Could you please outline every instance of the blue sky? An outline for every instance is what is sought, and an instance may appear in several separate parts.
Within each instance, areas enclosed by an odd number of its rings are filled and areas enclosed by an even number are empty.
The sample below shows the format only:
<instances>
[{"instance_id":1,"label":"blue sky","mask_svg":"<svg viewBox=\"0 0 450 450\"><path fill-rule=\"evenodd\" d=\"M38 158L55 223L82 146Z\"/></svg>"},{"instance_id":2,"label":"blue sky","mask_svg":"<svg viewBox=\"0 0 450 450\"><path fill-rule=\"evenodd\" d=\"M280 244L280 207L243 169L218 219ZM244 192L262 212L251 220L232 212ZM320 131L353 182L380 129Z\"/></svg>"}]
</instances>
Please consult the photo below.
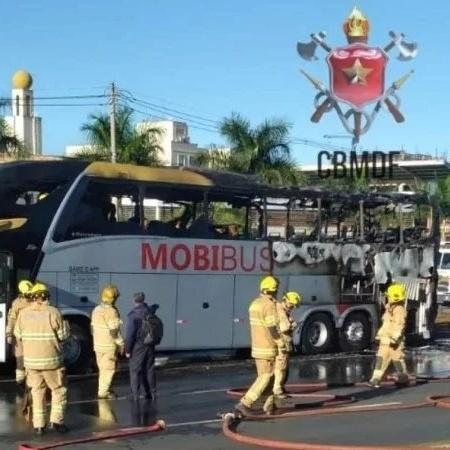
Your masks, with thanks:
<instances>
[{"instance_id":1,"label":"blue sky","mask_svg":"<svg viewBox=\"0 0 450 450\"><path fill-rule=\"evenodd\" d=\"M335 113L330 113L317 125L310 123L314 90L298 72L302 68L328 83L325 60L309 63L300 59L295 50L297 40L307 41L311 32L325 30L332 47L345 44L342 23L354 5L352 0L229 0L225 1L183 0L80 0L69 2L50 0L18 0L11 2L0 0L2 6L0 96L10 96L11 75L19 68L25 68L33 74L35 96L102 94L112 80L122 89L128 89L138 98L173 109L215 120L237 111L256 124L267 117L281 117L293 124L292 137L325 142L324 134L344 134ZM450 2L407 0L388 1L360 0L358 4L371 22L370 44L383 47L388 41L388 30L400 31L420 46L418 57L413 62L401 63L395 60L393 52L387 72L387 85L412 68L416 71L399 93L406 122L401 125L396 124L388 113L382 111L368 133L362 137L362 148L387 150L403 148L413 152L444 153L450 148L448 31L450 27ZM84 138L79 129L89 113L101 111L106 106L66 107L38 106L45 101L37 101L36 111L43 119L45 153L63 154L65 145L83 143ZM220 136L203 130L191 128L192 141L203 145L224 143ZM293 145L294 156L300 163L313 163L319 150L304 145ZM350 145L347 139L328 141L336 145ZM85 102L100 102L96 99Z\"/></svg>"}]
</instances>

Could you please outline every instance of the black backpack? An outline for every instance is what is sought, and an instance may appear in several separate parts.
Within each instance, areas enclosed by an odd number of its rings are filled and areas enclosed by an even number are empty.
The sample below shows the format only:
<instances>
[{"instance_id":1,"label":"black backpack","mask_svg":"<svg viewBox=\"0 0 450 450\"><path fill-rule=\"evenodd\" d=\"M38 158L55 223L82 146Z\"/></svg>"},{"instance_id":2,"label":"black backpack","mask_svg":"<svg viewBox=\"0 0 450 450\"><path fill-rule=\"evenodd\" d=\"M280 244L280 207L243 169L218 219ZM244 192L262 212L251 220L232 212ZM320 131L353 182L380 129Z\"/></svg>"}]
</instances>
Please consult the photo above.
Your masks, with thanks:
<instances>
[{"instance_id":1,"label":"black backpack","mask_svg":"<svg viewBox=\"0 0 450 450\"><path fill-rule=\"evenodd\" d=\"M159 345L163 337L163 324L159 317L152 313L148 313L142 320L141 336L143 337L143 341L144 345Z\"/></svg>"}]
</instances>

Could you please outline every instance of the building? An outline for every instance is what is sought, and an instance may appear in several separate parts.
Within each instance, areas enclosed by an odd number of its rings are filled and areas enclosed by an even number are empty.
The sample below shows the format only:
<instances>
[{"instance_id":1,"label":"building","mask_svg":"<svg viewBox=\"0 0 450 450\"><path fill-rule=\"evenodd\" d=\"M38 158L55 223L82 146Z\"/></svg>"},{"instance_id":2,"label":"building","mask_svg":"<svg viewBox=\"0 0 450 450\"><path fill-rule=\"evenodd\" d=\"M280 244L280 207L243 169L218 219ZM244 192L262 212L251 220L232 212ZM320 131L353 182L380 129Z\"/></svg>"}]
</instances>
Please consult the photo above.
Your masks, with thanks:
<instances>
[{"instance_id":1,"label":"building","mask_svg":"<svg viewBox=\"0 0 450 450\"><path fill-rule=\"evenodd\" d=\"M171 166L195 166L195 159L199 154L208 150L190 142L188 126L187 123L168 120L162 121L145 121L136 124L136 130L143 133L146 129L153 128L157 128L162 131L158 143L162 149L160 157L164 165ZM72 145L66 146L65 155L70 157L80 153L88 153L95 150L93 146L88 144L82 145Z\"/></svg>"},{"instance_id":2,"label":"building","mask_svg":"<svg viewBox=\"0 0 450 450\"><path fill-rule=\"evenodd\" d=\"M23 70L19 70L12 76L12 88L11 103L12 115L4 118L11 131L23 144L26 150L33 155L42 155L42 127L41 118L34 115L34 99L32 85L33 81L30 73Z\"/></svg>"},{"instance_id":3,"label":"building","mask_svg":"<svg viewBox=\"0 0 450 450\"><path fill-rule=\"evenodd\" d=\"M162 131L159 144L162 148L162 153L161 158L165 165L178 166L194 166L196 157L201 153L207 151L207 149L202 148L197 145L190 142L189 132L187 123L182 122L166 120L162 121L147 121L138 123L136 127L139 132L149 128L158 128Z\"/></svg>"},{"instance_id":4,"label":"building","mask_svg":"<svg viewBox=\"0 0 450 450\"><path fill-rule=\"evenodd\" d=\"M81 145L69 145L65 147L65 156L69 157L73 157L82 153L88 154L90 152L95 150L95 147L91 145L87 144L83 144Z\"/></svg>"}]
</instances>

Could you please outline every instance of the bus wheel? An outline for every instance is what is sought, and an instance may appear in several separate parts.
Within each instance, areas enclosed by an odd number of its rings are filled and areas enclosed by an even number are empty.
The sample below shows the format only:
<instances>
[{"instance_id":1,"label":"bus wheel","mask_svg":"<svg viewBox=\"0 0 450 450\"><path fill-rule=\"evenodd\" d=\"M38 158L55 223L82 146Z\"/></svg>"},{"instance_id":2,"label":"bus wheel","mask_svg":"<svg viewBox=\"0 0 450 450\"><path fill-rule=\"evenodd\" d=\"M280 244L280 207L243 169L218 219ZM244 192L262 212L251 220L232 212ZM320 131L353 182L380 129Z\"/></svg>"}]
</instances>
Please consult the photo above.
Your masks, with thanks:
<instances>
[{"instance_id":1,"label":"bus wheel","mask_svg":"<svg viewBox=\"0 0 450 450\"><path fill-rule=\"evenodd\" d=\"M345 320L343 325L339 332L339 344L342 351L360 351L364 349L369 345L371 338L371 327L370 322L366 314L361 312L355 312L349 314Z\"/></svg>"},{"instance_id":2,"label":"bus wheel","mask_svg":"<svg viewBox=\"0 0 450 450\"><path fill-rule=\"evenodd\" d=\"M328 315L324 313L317 313L309 317L303 326L301 338L301 349L303 354L315 354L327 352L331 346L334 333L334 327L332 321Z\"/></svg>"},{"instance_id":3,"label":"bus wheel","mask_svg":"<svg viewBox=\"0 0 450 450\"><path fill-rule=\"evenodd\" d=\"M71 335L69 339L63 343L63 353L65 365L69 373L75 374L80 373L85 373L90 369L92 358L92 354L91 337L89 331L79 324L75 322L70 322L70 331Z\"/></svg>"}]
</instances>

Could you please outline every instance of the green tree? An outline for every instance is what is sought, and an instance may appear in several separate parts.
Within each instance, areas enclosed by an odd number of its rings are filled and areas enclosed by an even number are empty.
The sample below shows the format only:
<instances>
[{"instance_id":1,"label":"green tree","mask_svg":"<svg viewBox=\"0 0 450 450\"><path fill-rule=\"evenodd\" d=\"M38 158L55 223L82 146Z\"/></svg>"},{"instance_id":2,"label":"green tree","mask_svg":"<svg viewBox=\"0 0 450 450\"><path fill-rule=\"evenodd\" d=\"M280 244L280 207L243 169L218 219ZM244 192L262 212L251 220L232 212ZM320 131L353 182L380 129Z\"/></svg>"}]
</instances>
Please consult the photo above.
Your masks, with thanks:
<instances>
[{"instance_id":1,"label":"green tree","mask_svg":"<svg viewBox=\"0 0 450 450\"><path fill-rule=\"evenodd\" d=\"M162 149L158 142L162 132L161 128L153 127L145 127L141 130L136 130L135 126L132 119L133 110L126 107L122 107L117 110L115 123L116 129L116 140L117 162L153 166L162 164L159 155ZM79 151L75 156L81 159L85 159L91 161L111 161L110 136L110 119L107 113L89 115L88 122L81 125L81 131L86 134L90 148Z\"/></svg>"},{"instance_id":2,"label":"green tree","mask_svg":"<svg viewBox=\"0 0 450 450\"><path fill-rule=\"evenodd\" d=\"M240 173L259 175L266 182L279 185L297 185L301 181L301 176L292 158L289 143L289 137L290 125L284 121L276 119L266 120L256 128L252 128L250 122L234 112L231 117L223 120L220 125L220 133L229 142L230 150L215 149L197 156L197 164L201 166L219 170L227 170Z\"/></svg>"},{"instance_id":3,"label":"green tree","mask_svg":"<svg viewBox=\"0 0 450 450\"><path fill-rule=\"evenodd\" d=\"M439 205L445 217L448 217L450 214L450 176L445 177L447 178L441 179L437 182L433 193L436 197L439 203Z\"/></svg>"},{"instance_id":4,"label":"green tree","mask_svg":"<svg viewBox=\"0 0 450 450\"><path fill-rule=\"evenodd\" d=\"M0 154L3 158L5 157L22 158L28 156L29 152L25 148L21 140L13 133L3 117L0 117Z\"/></svg>"}]
</instances>

